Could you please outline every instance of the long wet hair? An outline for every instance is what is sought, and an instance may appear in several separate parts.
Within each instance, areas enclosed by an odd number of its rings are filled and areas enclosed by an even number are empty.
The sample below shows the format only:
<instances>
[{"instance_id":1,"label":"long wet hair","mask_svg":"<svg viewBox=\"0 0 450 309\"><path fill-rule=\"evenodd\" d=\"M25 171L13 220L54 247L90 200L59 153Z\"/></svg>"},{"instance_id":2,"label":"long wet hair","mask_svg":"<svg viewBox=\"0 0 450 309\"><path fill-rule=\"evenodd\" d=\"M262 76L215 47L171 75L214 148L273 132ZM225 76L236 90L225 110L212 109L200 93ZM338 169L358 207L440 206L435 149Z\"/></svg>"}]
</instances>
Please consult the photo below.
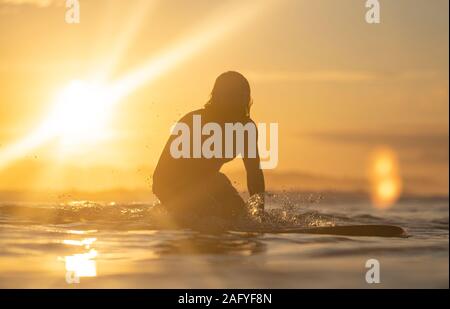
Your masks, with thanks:
<instances>
[{"instance_id":1,"label":"long wet hair","mask_svg":"<svg viewBox=\"0 0 450 309\"><path fill-rule=\"evenodd\" d=\"M221 74L216 80L209 100L205 105L205 111L216 119L220 119L226 121L242 121L250 118L250 108L252 104L250 86L248 80L240 73L233 71L229 71Z\"/></svg>"}]
</instances>

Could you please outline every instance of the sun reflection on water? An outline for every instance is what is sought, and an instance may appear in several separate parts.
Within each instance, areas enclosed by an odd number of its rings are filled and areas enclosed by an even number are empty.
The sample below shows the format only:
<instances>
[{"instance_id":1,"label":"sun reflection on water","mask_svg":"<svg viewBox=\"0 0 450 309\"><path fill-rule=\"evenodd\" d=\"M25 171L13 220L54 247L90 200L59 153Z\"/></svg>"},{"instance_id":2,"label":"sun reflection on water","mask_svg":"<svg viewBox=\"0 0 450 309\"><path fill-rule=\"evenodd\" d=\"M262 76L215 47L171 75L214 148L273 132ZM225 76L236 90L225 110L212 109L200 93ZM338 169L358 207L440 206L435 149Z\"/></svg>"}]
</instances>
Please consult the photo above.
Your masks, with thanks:
<instances>
[{"instance_id":1,"label":"sun reflection on water","mask_svg":"<svg viewBox=\"0 0 450 309\"><path fill-rule=\"evenodd\" d=\"M58 260L65 262L66 278L66 282L70 284L75 283L80 283L80 278L85 277L97 277L97 270L96 257L98 256L98 252L93 248L91 248L92 244L98 239L90 237L92 238L85 238L81 240L66 239L61 242L66 245L72 246L83 247L85 252L66 256L62 257L58 257ZM81 232L77 233L71 233L74 234L84 234Z\"/></svg>"},{"instance_id":2,"label":"sun reflection on water","mask_svg":"<svg viewBox=\"0 0 450 309\"><path fill-rule=\"evenodd\" d=\"M90 249L89 252L81 254L76 254L69 256L65 256L65 263L66 271L71 273L74 277L78 278L83 277L93 277L97 276L96 263L95 259L97 256L97 251L94 249Z\"/></svg>"}]
</instances>

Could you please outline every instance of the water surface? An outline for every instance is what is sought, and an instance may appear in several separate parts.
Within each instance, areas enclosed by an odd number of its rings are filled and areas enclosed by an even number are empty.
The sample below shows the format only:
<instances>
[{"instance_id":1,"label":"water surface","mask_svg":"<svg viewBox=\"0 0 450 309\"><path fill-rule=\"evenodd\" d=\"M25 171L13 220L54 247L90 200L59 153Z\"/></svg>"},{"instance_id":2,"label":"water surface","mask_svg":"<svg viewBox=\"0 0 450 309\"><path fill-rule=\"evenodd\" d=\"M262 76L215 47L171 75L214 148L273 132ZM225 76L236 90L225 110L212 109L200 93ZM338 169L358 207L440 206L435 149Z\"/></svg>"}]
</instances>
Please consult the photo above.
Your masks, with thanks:
<instances>
[{"instance_id":1,"label":"water surface","mask_svg":"<svg viewBox=\"0 0 450 309\"><path fill-rule=\"evenodd\" d=\"M407 228L409 238L354 237L325 235L250 233L226 231L212 233L187 229L175 229L165 225L163 215L151 205L139 204L104 204L80 202L57 205L4 203L0 205L0 287L5 288L380 288L449 288L448 199L422 199L402 201L388 211L379 211L372 208L368 202L299 202L299 192L269 197L268 208L275 219L271 224L279 228L294 226L322 226L352 224L392 224ZM365 280L367 259L378 259L381 266L381 283L369 285ZM206 220L210 226L219 226L223 223L212 218Z\"/></svg>"}]
</instances>

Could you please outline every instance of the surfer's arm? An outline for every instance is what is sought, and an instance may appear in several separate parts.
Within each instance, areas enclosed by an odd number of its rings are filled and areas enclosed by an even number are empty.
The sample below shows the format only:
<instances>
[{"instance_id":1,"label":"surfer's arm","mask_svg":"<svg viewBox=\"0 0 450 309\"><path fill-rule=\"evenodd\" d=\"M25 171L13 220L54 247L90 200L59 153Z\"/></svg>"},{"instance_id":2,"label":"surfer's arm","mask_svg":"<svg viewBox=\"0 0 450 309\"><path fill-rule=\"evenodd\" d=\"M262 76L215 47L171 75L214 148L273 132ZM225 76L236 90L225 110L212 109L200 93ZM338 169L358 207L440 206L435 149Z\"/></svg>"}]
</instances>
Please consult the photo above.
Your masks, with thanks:
<instances>
[{"instance_id":1,"label":"surfer's arm","mask_svg":"<svg viewBox=\"0 0 450 309\"><path fill-rule=\"evenodd\" d=\"M247 179L247 186L250 196L257 194L264 194L265 190L264 176L262 171L259 165L259 159L252 158L254 159L244 159L244 164L246 169Z\"/></svg>"},{"instance_id":2,"label":"surfer's arm","mask_svg":"<svg viewBox=\"0 0 450 309\"><path fill-rule=\"evenodd\" d=\"M245 151L247 155L243 157L245 167L247 176L247 186L250 196L252 196L255 194L260 194L263 199L264 195L265 189L265 184L263 172L260 166L260 159L258 150L256 147L256 157L252 158L247 157L249 151ZM256 131L256 139L257 139L258 134ZM258 145L258 141L256 140L256 145ZM248 143L245 144L248 145Z\"/></svg>"}]
</instances>

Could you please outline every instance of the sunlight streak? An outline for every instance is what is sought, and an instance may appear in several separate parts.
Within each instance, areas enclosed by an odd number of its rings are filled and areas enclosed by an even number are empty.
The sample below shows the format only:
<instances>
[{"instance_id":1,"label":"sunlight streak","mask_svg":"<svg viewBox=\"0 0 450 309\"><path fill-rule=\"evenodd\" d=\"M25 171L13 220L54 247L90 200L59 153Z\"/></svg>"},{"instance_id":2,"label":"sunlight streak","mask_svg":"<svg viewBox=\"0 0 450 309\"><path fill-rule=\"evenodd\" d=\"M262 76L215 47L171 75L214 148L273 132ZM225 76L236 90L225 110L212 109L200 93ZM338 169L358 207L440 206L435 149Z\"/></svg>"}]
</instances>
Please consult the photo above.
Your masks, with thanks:
<instances>
[{"instance_id":1,"label":"sunlight streak","mask_svg":"<svg viewBox=\"0 0 450 309\"><path fill-rule=\"evenodd\" d=\"M269 8L269 4L275 3L272 1L257 1L244 4L240 3L231 7L225 8L226 14L214 15L197 27L195 31L180 40L164 51L158 56L149 60L134 71L130 73L115 83L113 88L116 92L116 96L122 98L141 86L157 78L175 67L203 49L241 27L251 19L260 15Z\"/></svg>"},{"instance_id":2,"label":"sunlight streak","mask_svg":"<svg viewBox=\"0 0 450 309\"><path fill-rule=\"evenodd\" d=\"M275 1L268 0L266 1L250 1L245 4L239 3L221 9L219 14L212 14L209 19L203 22L191 33L164 51L158 57L153 57L138 68L117 81L108 86L104 85L99 86L88 82L78 81L71 82L61 93L55 104L55 108L50 115L35 132L0 152L0 170L26 153L53 139L61 138L64 143L82 142L91 137L106 119L103 114L110 110L113 105L141 86L154 80L210 45L230 34L267 10ZM129 24L121 39L119 46L113 53L111 57L107 62L108 66L113 66L126 48L128 42L122 39L133 32L138 27L139 22Z\"/></svg>"},{"instance_id":3,"label":"sunlight streak","mask_svg":"<svg viewBox=\"0 0 450 309\"><path fill-rule=\"evenodd\" d=\"M146 17L148 17L150 13L158 1L152 0L139 0L132 10L126 24L122 27L120 32L115 40L115 46L105 58L105 59L98 74L95 79L98 80L107 80L113 72L134 40Z\"/></svg>"},{"instance_id":4,"label":"sunlight streak","mask_svg":"<svg viewBox=\"0 0 450 309\"><path fill-rule=\"evenodd\" d=\"M47 141L51 138L51 134L43 127L36 129L32 134L27 136L23 139L19 141L0 151L0 170L4 168L16 160L21 158Z\"/></svg>"}]
</instances>

